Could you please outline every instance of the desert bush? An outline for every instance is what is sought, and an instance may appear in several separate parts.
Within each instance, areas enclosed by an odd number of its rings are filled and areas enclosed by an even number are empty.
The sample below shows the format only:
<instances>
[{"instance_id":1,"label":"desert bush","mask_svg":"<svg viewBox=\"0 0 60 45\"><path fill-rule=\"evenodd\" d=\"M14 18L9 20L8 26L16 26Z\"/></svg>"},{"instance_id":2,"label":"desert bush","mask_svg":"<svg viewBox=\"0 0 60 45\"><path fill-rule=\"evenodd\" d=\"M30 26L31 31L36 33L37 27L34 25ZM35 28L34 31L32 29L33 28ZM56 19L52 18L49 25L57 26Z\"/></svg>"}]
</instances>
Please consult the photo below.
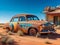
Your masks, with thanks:
<instances>
[{"instance_id":1,"label":"desert bush","mask_svg":"<svg viewBox=\"0 0 60 45\"><path fill-rule=\"evenodd\" d=\"M3 37L2 35L1 41L2 45L6 45L6 42L9 37L5 35Z\"/></svg>"},{"instance_id":2,"label":"desert bush","mask_svg":"<svg viewBox=\"0 0 60 45\"><path fill-rule=\"evenodd\" d=\"M36 37L40 37L40 33L38 32L37 31Z\"/></svg>"},{"instance_id":3,"label":"desert bush","mask_svg":"<svg viewBox=\"0 0 60 45\"><path fill-rule=\"evenodd\" d=\"M2 35L1 41L2 45L14 45L14 39L13 39L10 37L6 35L4 35L3 37Z\"/></svg>"},{"instance_id":4,"label":"desert bush","mask_svg":"<svg viewBox=\"0 0 60 45\"><path fill-rule=\"evenodd\" d=\"M22 36L24 35L22 31L20 30L18 30L17 35Z\"/></svg>"},{"instance_id":5,"label":"desert bush","mask_svg":"<svg viewBox=\"0 0 60 45\"><path fill-rule=\"evenodd\" d=\"M53 44L51 42L47 41L44 43L49 44Z\"/></svg>"},{"instance_id":6,"label":"desert bush","mask_svg":"<svg viewBox=\"0 0 60 45\"><path fill-rule=\"evenodd\" d=\"M6 44L9 45L14 45L14 39L10 38L6 41Z\"/></svg>"},{"instance_id":7,"label":"desert bush","mask_svg":"<svg viewBox=\"0 0 60 45\"><path fill-rule=\"evenodd\" d=\"M10 31L8 33L9 35L13 35L14 33Z\"/></svg>"}]
</instances>

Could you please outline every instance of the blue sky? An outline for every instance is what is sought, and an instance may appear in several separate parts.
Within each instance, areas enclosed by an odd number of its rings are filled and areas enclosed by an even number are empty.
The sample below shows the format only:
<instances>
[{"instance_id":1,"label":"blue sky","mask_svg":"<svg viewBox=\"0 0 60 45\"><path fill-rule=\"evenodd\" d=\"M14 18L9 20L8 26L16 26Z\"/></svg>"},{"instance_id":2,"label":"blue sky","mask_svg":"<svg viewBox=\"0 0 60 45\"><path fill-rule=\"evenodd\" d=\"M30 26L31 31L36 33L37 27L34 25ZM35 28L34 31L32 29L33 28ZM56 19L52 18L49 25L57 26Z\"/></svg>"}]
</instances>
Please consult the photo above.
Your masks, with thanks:
<instances>
[{"instance_id":1,"label":"blue sky","mask_svg":"<svg viewBox=\"0 0 60 45\"><path fill-rule=\"evenodd\" d=\"M43 11L46 6L50 6L57 7L55 6L60 5L60 0L0 0L0 23L3 22L4 23L5 22L9 22L12 16L16 15L17 14L24 14L22 13L26 14L25 13L29 14L33 14L36 15L41 19L45 19L45 13L44 15Z\"/></svg>"}]
</instances>

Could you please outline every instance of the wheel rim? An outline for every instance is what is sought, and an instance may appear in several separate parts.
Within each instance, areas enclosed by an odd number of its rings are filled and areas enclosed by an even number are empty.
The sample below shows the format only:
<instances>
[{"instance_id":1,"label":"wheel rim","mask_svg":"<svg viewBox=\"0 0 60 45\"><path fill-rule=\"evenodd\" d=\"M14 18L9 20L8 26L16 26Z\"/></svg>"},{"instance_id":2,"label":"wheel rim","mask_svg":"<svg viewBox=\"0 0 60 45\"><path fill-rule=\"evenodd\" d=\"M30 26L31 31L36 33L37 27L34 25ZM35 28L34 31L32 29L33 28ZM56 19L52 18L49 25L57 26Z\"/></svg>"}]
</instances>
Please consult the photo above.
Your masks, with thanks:
<instances>
[{"instance_id":1,"label":"wheel rim","mask_svg":"<svg viewBox=\"0 0 60 45\"><path fill-rule=\"evenodd\" d=\"M37 33L35 29L31 29L30 32L31 37L32 36L36 36L36 32Z\"/></svg>"}]
</instances>

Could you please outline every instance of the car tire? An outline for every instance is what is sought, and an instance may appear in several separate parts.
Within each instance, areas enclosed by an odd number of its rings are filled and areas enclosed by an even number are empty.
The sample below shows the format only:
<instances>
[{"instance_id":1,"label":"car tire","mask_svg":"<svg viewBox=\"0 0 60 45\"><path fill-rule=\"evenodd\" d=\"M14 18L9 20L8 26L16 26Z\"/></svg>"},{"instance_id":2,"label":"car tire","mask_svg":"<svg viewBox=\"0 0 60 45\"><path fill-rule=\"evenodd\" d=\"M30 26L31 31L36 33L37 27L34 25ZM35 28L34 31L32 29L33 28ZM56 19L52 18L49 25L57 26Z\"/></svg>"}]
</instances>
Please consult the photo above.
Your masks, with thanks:
<instances>
[{"instance_id":1,"label":"car tire","mask_svg":"<svg viewBox=\"0 0 60 45\"><path fill-rule=\"evenodd\" d=\"M30 36L36 36L37 32L37 29L33 28L30 28L28 32Z\"/></svg>"}]
</instances>

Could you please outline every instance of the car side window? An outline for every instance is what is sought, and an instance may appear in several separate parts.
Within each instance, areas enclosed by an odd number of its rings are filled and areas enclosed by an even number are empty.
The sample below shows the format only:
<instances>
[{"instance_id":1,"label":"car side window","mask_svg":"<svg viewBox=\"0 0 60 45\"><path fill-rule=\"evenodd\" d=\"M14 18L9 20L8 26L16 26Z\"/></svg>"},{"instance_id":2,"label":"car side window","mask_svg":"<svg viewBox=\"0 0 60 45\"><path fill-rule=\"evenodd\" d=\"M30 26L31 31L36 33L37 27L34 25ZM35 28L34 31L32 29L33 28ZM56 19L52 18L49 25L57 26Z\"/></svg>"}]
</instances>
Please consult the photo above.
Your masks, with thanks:
<instances>
[{"instance_id":1,"label":"car side window","mask_svg":"<svg viewBox=\"0 0 60 45\"><path fill-rule=\"evenodd\" d=\"M26 21L24 16L22 16L18 19L21 21Z\"/></svg>"},{"instance_id":2,"label":"car side window","mask_svg":"<svg viewBox=\"0 0 60 45\"><path fill-rule=\"evenodd\" d=\"M13 17L12 22L18 22L18 18L14 18Z\"/></svg>"}]
</instances>

